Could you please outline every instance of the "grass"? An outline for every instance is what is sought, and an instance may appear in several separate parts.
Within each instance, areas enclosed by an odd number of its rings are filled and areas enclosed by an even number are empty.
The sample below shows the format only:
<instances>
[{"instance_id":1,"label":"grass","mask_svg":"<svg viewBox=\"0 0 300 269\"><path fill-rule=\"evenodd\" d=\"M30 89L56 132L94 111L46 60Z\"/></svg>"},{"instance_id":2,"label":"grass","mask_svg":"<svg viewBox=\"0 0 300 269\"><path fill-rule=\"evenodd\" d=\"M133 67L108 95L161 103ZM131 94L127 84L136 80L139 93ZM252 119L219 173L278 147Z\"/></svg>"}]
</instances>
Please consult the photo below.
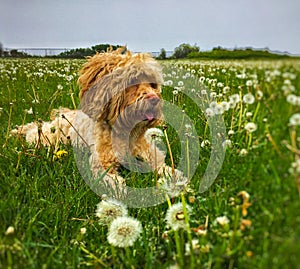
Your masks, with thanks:
<instances>
[{"instance_id":1,"label":"grass","mask_svg":"<svg viewBox=\"0 0 300 269\"><path fill-rule=\"evenodd\" d=\"M71 145L61 145L60 149L69 152L65 157L55 158L55 149L29 145L21 138L8 136L14 125L41 119L48 120L51 110L60 106L74 108L78 103L77 71L83 62L78 60L14 59L1 59L0 64L0 224L0 268L169 268L176 265L188 268L273 268L300 268L300 216L300 200L296 181L299 176L289 171L292 164L299 156L295 149L299 147L299 126L289 126L289 118L300 110L298 105L287 102L287 96L291 93L300 96L300 62L295 60L203 62L192 61L162 62L167 68L165 80L182 81L180 85L164 86L163 97L184 111L190 117L197 132L199 144L199 164L192 178L191 187L184 195L171 199L170 203L186 202L193 211L188 217L190 234L183 230L175 231L166 225L165 218L169 206L167 202L154 207L129 209L129 215L139 220L144 228L141 236L131 248L114 248L107 241L107 227L101 225L95 214L96 205L101 200L82 179L75 162ZM192 90L186 77L175 78L177 74L187 74L194 79L200 78L209 91L217 93L216 102L228 101L231 95L237 93L242 97L249 92L256 96L254 104L246 104L241 101L222 115L226 128L224 136L231 141L232 147L228 147L222 168L212 186L205 192L199 193L198 188L210 158L211 146L201 142L211 139L206 117L192 99L187 97L183 92ZM136 187L155 186L154 174L144 175L124 170L128 185ZM175 163L180 161L180 140L170 125L167 130ZM257 130L251 134L243 128L248 121L257 124ZM224 216L230 221L226 224L217 223L218 218ZM249 193L249 208L241 190ZM258 98L259 90L264 94ZM243 216L243 210L247 209L247 214ZM166 160L170 164L169 153ZM176 86L178 92L172 92ZM194 250L190 245L194 241ZM191 250L185 248L188 243ZM196 94L201 89L195 88ZM28 113L32 107L33 114ZM12 225L14 231L8 229ZM232 129L233 134L227 134Z\"/></svg>"}]
</instances>

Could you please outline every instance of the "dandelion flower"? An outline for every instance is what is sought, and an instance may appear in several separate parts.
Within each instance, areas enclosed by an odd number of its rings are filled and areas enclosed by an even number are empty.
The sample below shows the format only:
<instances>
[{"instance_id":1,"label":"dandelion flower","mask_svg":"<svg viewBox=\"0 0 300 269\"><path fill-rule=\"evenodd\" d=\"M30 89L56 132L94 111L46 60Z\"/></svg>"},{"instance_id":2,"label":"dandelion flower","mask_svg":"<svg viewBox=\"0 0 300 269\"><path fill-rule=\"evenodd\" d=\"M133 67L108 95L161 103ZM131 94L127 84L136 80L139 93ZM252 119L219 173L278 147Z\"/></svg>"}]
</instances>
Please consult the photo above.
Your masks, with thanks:
<instances>
[{"instance_id":1,"label":"dandelion flower","mask_svg":"<svg viewBox=\"0 0 300 269\"><path fill-rule=\"evenodd\" d=\"M234 94L229 97L230 102L236 104L240 102L240 98L239 94Z\"/></svg>"},{"instance_id":2,"label":"dandelion flower","mask_svg":"<svg viewBox=\"0 0 300 269\"><path fill-rule=\"evenodd\" d=\"M214 115L214 111L210 108L207 108L205 111L205 115L208 117L212 117Z\"/></svg>"},{"instance_id":3,"label":"dandelion flower","mask_svg":"<svg viewBox=\"0 0 300 269\"><path fill-rule=\"evenodd\" d=\"M97 204L97 207L95 215L100 219L100 223L105 224L109 224L115 219L118 217L127 216L128 212L126 206L120 202L116 200L112 199L106 199L108 200L104 200Z\"/></svg>"},{"instance_id":4,"label":"dandelion flower","mask_svg":"<svg viewBox=\"0 0 300 269\"><path fill-rule=\"evenodd\" d=\"M259 90L256 92L256 97L259 101L260 100L263 98L263 92Z\"/></svg>"},{"instance_id":5,"label":"dandelion flower","mask_svg":"<svg viewBox=\"0 0 300 269\"><path fill-rule=\"evenodd\" d=\"M83 226L80 230L81 235L82 234L86 234L87 229L84 227Z\"/></svg>"},{"instance_id":6,"label":"dandelion flower","mask_svg":"<svg viewBox=\"0 0 300 269\"><path fill-rule=\"evenodd\" d=\"M147 142L150 144L153 142L158 141L160 141L162 136L164 136L163 132L160 129L156 128L150 128L145 132L144 136Z\"/></svg>"},{"instance_id":7,"label":"dandelion flower","mask_svg":"<svg viewBox=\"0 0 300 269\"><path fill-rule=\"evenodd\" d=\"M168 210L165 219L167 223L173 230L186 229L187 227L183 209L183 207L182 203L175 203L177 204L173 204ZM187 213L190 214L191 212L191 208L187 205L186 204Z\"/></svg>"},{"instance_id":8,"label":"dandelion flower","mask_svg":"<svg viewBox=\"0 0 300 269\"><path fill-rule=\"evenodd\" d=\"M223 148L228 148L226 147L231 148L232 148L232 141L228 139L226 139L222 144Z\"/></svg>"},{"instance_id":9,"label":"dandelion flower","mask_svg":"<svg viewBox=\"0 0 300 269\"><path fill-rule=\"evenodd\" d=\"M113 221L110 226L108 232L108 236L107 238L109 243L114 246L123 248L126 247L132 246L136 240L137 240L140 235L142 231L142 226L140 222L138 220L131 217L119 217L114 220Z\"/></svg>"},{"instance_id":10,"label":"dandelion flower","mask_svg":"<svg viewBox=\"0 0 300 269\"><path fill-rule=\"evenodd\" d=\"M229 220L227 217L228 216L221 216L216 218L216 223L217 223L222 226L224 226L228 224L229 224L230 221Z\"/></svg>"},{"instance_id":11,"label":"dandelion flower","mask_svg":"<svg viewBox=\"0 0 300 269\"><path fill-rule=\"evenodd\" d=\"M253 82L251 80L247 80L246 82L246 86L249 87L253 86Z\"/></svg>"},{"instance_id":12,"label":"dandelion flower","mask_svg":"<svg viewBox=\"0 0 300 269\"><path fill-rule=\"evenodd\" d=\"M33 111L32 106L28 111L26 108L25 112L28 114L33 114Z\"/></svg>"},{"instance_id":13,"label":"dandelion flower","mask_svg":"<svg viewBox=\"0 0 300 269\"><path fill-rule=\"evenodd\" d=\"M288 103L289 103L293 105L295 105L297 100L297 96L293 94L289 94L286 99Z\"/></svg>"},{"instance_id":14,"label":"dandelion flower","mask_svg":"<svg viewBox=\"0 0 300 269\"><path fill-rule=\"evenodd\" d=\"M251 133L257 130L257 125L254 123L252 122L250 122L246 124L244 128L249 132Z\"/></svg>"},{"instance_id":15,"label":"dandelion flower","mask_svg":"<svg viewBox=\"0 0 300 269\"><path fill-rule=\"evenodd\" d=\"M15 228L13 226L9 226L5 232L5 235L11 235L15 233Z\"/></svg>"},{"instance_id":16,"label":"dandelion flower","mask_svg":"<svg viewBox=\"0 0 300 269\"><path fill-rule=\"evenodd\" d=\"M247 155L248 153L249 152L245 149L241 149L239 155L242 156L242 157Z\"/></svg>"},{"instance_id":17,"label":"dandelion flower","mask_svg":"<svg viewBox=\"0 0 300 269\"><path fill-rule=\"evenodd\" d=\"M290 125L295 126L300 125L300 113L295 113L297 114L292 115L289 120Z\"/></svg>"},{"instance_id":18,"label":"dandelion flower","mask_svg":"<svg viewBox=\"0 0 300 269\"><path fill-rule=\"evenodd\" d=\"M199 250L200 246L199 244L199 240L197 239L192 239L191 244L192 242L192 248L194 252L198 252L196 251ZM190 244L189 242L185 244L185 255L190 255L191 253Z\"/></svg>"},{"instance_id":19,"label":"dandelion flower","mask_svg":"<svg viewBox=\"0 0 300 269\"><path fill-rule=\"evenodd\" d=\"M255 101L255 97L250 93L248 93L244 95L243 98L243 102L247 104L253 104Z\"/></svg>"},{"instance_id":20,"label":"dandelion flower","mask_svg":"<svg viewBox=\"0 0 300 269\"><path fill-rule=\"evenodd\" d=\"M224 111L228 111L230 108L230 104L228 102L224 101L222 102L221 102L220 106L222 107Z\"/></svg>"},{"instance_id":21,"label":"dandelion flower","mask_svg":"<svg viewBox=\"0 0 300 269\"><path fill-rule=\"evenodd\" d=\"M217 105L214 109L214 114L217 115L222 115L224 113L224 109L222 105L217 104Z\"/></svg>"},{"instance_id":22,"label":"dandelion flower","mask_svg":"<svg viewBox=\"0 0 300 269\"><path fill-rule=\"evenodd\" d=\"M204 140L202 141L200 146L203 148L207 146L210 146L211 144L209 140Z\"/></svg>"}]
</instances>

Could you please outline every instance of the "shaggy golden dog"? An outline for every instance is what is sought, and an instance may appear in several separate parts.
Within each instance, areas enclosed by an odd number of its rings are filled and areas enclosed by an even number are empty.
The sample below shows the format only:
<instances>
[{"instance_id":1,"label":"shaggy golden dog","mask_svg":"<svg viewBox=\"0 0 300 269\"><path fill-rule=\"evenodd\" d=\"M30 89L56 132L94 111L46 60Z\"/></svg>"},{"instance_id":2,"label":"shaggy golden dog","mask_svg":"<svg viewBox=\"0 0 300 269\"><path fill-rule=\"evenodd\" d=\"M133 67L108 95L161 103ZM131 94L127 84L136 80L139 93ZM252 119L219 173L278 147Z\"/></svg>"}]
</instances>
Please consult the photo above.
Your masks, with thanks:
<instances>
[{"instance_id":1,"label":"shaggy golden dog","mask_svg":"<svg viewBox=\"0 0 300 269\"><path fill-rule=\"evenodd\" d=\"M124 53L124 48L113 51L109 51L105 53L98 53L94 56L89 58L81 70L78 82L81 88L80 95L80 109L74 110L63 108L59 110L54 110L51 116L51 122L31 123L19 127L11 132L15 134L24 135L28 142L39 143L46 145L54 145L60 142L67 144L70 140L73 145L79 145L89 149L89 161L93 174L106 171L103 181L115 188L122 188L124 180L118 173L118 168L122 165L133 163L138 167L143 163L147 163L150 168L157 171L161 175L174 173L171 168L165 165L163 152L145 138L145 133L148 129L156 126L162 122L162 105L160 97L162 78L161 66L148 54L140 53L133 55L128 51ZM177 177L182 177L182 173L176 170Z\"/></svg>"}]
</instances>

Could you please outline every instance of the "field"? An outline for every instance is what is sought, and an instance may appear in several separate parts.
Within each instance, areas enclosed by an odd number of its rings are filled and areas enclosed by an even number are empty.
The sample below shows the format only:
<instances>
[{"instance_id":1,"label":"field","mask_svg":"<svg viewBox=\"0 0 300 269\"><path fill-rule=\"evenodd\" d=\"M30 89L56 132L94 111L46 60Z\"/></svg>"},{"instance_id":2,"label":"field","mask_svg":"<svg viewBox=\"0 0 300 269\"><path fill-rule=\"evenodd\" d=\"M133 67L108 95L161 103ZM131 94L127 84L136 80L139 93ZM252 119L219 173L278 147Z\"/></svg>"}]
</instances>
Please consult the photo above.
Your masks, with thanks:
<instances>
[{"instance_id":1,"label":"field","mask_svg":"<svg viewBox=\"0 0 300 269\"><path fill-rule=\"evenodd\" d=\"M95 213L98 204L101 200L83 180L74 158L72 146L46 147L27 144L23 138L10 136L10 131L17 125L33 121L48 120L52 109L62 107L76 108L79 104L77 80L78 71L84 60L34 59L0 59L0 268L235 268L300 268L300 160L299 130L300 118L300 60L212 61L163 61L165 82L162 93L162 98L192 120L180 129L193 127L197 134L191 138L185 129L186 138L176 134L177 129L167 122L166 131L176 166L182 159L182 140L193 141L187 149L185 159L191 179L189 186L178 196L155 206L135 208L128 208L128 215L140 222L142 231L132 246L119 247L108 241L109 225L105 225ZM155 185L154 174L141 174L124 169L123 173L129 186L140 188ZM174 222L179 222L182 228L178 229L166 220L166 214L177 205L182 206ZM209 182L213 184L204 191L201 184L209 166L217 177ZM192 162L193 144L199 163ZM171 107L167 118L171 121L173 116ZM171 164L169 151L167 151L167 162ZM217 123L225 124L223 130Z\"/></svg>"}]
</instances>

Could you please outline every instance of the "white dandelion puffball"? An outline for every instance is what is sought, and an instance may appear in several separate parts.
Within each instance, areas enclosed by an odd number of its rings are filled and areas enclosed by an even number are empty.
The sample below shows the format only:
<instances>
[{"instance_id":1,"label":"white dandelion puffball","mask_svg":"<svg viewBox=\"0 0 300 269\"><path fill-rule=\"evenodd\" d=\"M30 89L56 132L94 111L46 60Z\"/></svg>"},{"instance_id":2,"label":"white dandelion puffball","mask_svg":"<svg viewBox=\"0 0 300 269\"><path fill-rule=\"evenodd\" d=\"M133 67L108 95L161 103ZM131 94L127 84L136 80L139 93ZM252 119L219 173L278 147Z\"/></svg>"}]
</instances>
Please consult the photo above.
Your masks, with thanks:
<instances>
[{"instance_id":1,"label":"white dandelion puffball","mask_svg":"<svg viewBox=\"0 0 300 269\"><path fill-rule=\"evenodd\" d=\"M106 199L108 200L104 200L97 204L97 208L95 214L99 219L100 223L105 224L110 224L115 218L123 216L127 216L128 212L126 206L120 202L116 200L112 199Z\"/></svg>"},{"instance_id":2,"label":"white dandelion puffball","mask_svg":"<svg viewBox=\"0 0 300 269\"><path fill-rule=\"evenodd\" d=\"M252 122L250 122L246 124L244 128L249 132L251 133L257 130L257 125L254 123Z\"/></svg>"},{"instance_id":3,"label":"white dandelion puffball","mask_svg":"<svg viewBox=\"0 0 300 269\"><path fill-rule=\"evenodd\" d=\"M173 230L186 229L187 226L186 225L184 214L183 207L182 203L175 203L177 204L173 204L167 211L165 219L167 223ZM187 213L190 214L191 212L191 208L187 205L186 204Z\"/></svg>"},{"instance_id":4,"label":"white dandelion puffball","mask_svg":"<svg viewBox=\"0 0 300 269\"><path fill-rule=\"evenodd\" d=\"M152 142L159 141L162 139L160 138L164 136L164 134L160 129L156 128L150 128L145 132L144 136L146 140L150 145Z\"/></svg>"},{"instance_id":5,"label":"white dandelion puffball","mask_svg":"<svg viewBox=\"0 0 300 269\"><path fill-rule=\"evenodd\" d=\"M230 102L236 104L240 102L240 98L239 94L234 94L229 97Z\"/></svg>"},{"instance_id":6,"label":"white dandelion puffball","mask_svg":"<svg viewBox=\"0 0 300 269\"><path fill-rule=\"evenodd\" d=\"M249 104L253 104L255 102L255 98L253 94L249 93L248 93L244 95L243 98L244 103Z\"/></svg>"},{"instance_id":7,"label":"white dandelion puffball","mask_svg":"<svg viewBox=\"0 0 300 269\"><path fill-rule=\"evenodd\" d=\"M222 226L224 226L228 224L229 224L230 221L229 220L227 217L228 216L221 216L216 218L216 223L217 223Z\"/></svg>"},{"instance_id":8,"label":"white dandelion puffball","mask_svg":"<svg viewBox=\"0 0 300 269\"><path fill-rule=\"evenodd\" d=\"M295 126L296 126L300 125L300 115L299 113L295 113L297 114L292 115L289 120L290 125Z\"/></svg>"},{"instance_id":9,"label":"white dandelion puffball","mask_svg":"<svg viewBox=\"0 0 300 269\"><path fill-rule=\"evenodd\" d=\"M136 240L137 240L140 235L142 231L142 226L140 222L138 220L131 217L118 217L110 225L107 238L109 243L114 246L123 248L126 247L132 246Z\"/></svg>"}]
</instances>

